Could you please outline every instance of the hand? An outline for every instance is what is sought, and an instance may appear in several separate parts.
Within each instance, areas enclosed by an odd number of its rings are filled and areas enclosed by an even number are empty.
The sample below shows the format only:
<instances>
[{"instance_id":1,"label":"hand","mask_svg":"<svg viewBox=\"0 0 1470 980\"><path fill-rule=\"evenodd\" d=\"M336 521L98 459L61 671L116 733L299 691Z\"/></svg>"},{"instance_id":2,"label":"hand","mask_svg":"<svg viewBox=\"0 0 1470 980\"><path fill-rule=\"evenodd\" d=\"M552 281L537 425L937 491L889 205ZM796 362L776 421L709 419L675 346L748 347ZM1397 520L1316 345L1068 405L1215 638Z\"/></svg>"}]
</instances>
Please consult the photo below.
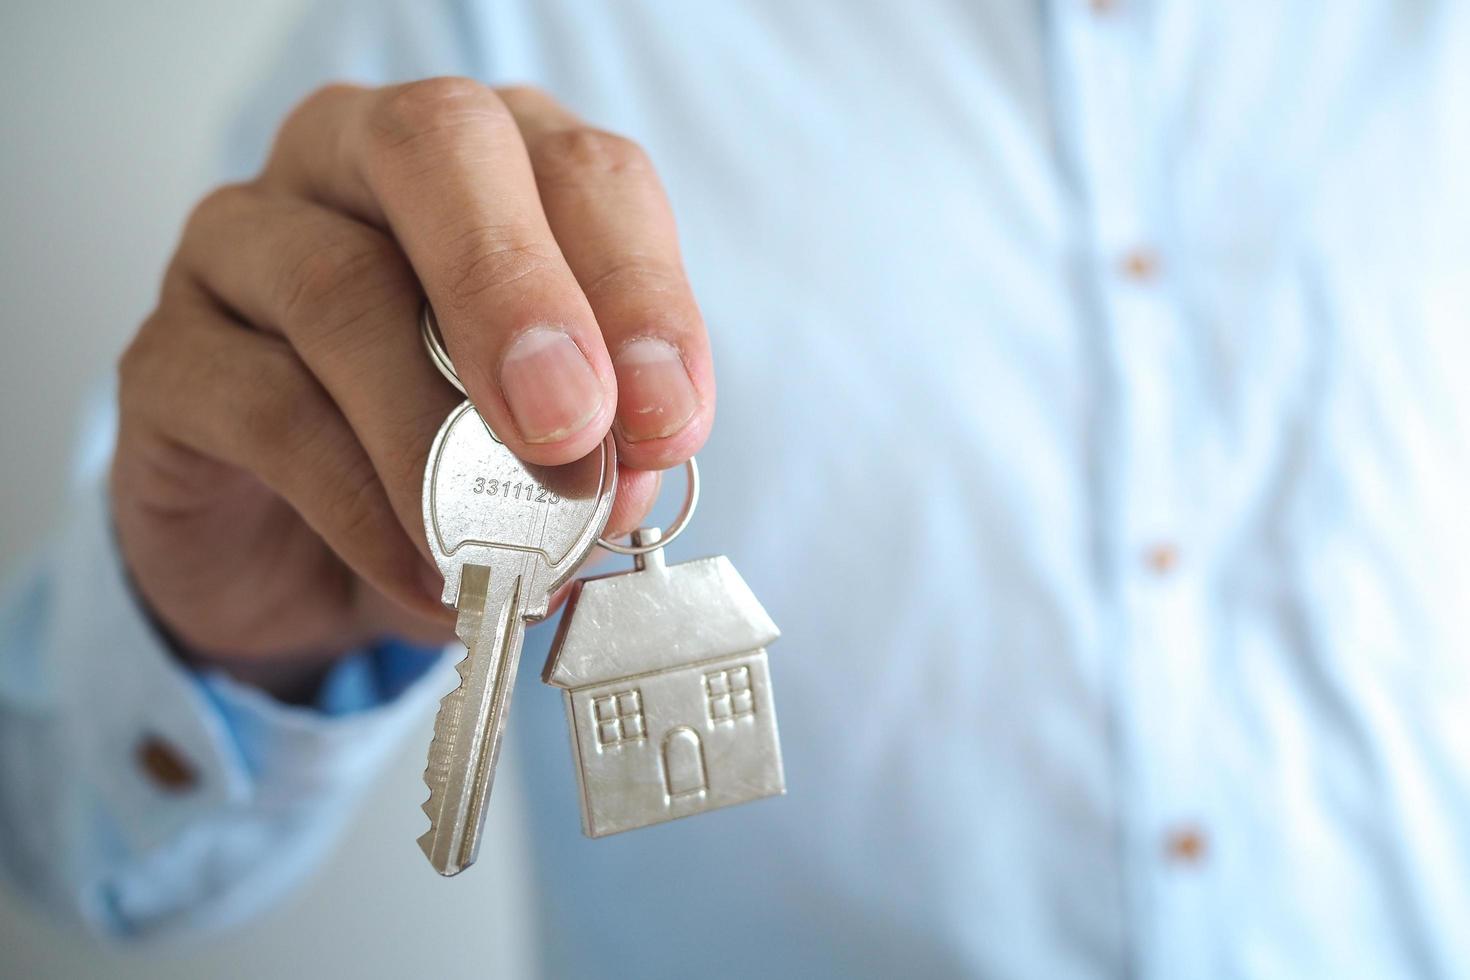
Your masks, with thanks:
<instances>
[{"instance_id":1,"label":"hand","mask_svg":"<svg viewBox=\"0 0 1470 980\"><path fill-rule=\"evenodd\" d=\"M439 604L442 581L427 553L420 502L424 463L436 430L460 397L436 372L421 347L416 318L427 293L460 377L480 412L518 455L539 465L570 462L593 450L612 427L620 449L620 480L609 532L630 529L653 502L659 470L682 463L704 443L713 416L715 388L706 334L683 270L670 208L646 155L628 140L587 127L543 93L442 77L378 90L336 85L313 94L286 119L264 171L252 181L215 191L196 208L162 284L160 301L120 360L120 433L110 482L114 517L126 565L151 612L187 651L282 692L305 689L335 655L384 634L437 643L452 638L452 615Z\"/></svg>"}]
</instances>

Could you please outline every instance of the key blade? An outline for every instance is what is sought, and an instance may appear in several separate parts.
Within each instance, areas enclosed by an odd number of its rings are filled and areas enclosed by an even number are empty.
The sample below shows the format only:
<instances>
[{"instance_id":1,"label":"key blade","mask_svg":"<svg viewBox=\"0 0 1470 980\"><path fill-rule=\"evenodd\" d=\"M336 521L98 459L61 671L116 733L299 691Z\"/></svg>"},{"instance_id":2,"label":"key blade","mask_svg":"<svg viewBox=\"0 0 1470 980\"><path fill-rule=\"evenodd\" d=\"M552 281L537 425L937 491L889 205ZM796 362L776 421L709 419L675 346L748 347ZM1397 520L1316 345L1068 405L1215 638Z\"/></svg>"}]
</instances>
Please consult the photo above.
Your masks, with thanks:
<instances>
[{"instance_id":1,"label":"key blade","mask_svg":"<svg viewBox=\"0 0 1470 980\"><path fill-rule=\"evenodd\" d=\"M437 873L451 877L473 864L477 856L483 824L526 625L522 615L524 570L501 569L497 575L484 566L467 565L463 570L456 631L468 649L456 667L461 683L441 700L424 776L430 794L423 805L431 826L417 841Z\"/></svg>"}]
</instances>

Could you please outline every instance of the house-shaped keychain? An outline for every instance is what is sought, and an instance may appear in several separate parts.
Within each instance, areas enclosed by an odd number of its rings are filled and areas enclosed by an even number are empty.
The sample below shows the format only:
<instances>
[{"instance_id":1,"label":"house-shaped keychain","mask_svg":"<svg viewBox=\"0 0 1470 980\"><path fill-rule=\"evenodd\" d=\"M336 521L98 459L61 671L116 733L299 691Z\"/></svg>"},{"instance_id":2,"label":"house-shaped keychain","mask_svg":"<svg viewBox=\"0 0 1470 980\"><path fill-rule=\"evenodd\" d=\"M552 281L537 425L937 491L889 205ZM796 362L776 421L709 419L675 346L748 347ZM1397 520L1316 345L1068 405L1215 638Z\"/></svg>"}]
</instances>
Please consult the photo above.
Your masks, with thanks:
<instances>
[{"instance_id":1,"label":"house-shaped keychain","mask_svg":"<svg viewBox=\"0 0 1470 980\"><path fill-rule=\"evenodd\" d=\"M661 547L635 558L635 569L576 582L551 648L542 680L563 689L581 796L584 834L598 837L784 792L784 777L765 649L780 633L729 560L722 556L666 565ZM635 546L657 544L658 530L642 530L634 534Z\"/></svg>"}]
</instances>

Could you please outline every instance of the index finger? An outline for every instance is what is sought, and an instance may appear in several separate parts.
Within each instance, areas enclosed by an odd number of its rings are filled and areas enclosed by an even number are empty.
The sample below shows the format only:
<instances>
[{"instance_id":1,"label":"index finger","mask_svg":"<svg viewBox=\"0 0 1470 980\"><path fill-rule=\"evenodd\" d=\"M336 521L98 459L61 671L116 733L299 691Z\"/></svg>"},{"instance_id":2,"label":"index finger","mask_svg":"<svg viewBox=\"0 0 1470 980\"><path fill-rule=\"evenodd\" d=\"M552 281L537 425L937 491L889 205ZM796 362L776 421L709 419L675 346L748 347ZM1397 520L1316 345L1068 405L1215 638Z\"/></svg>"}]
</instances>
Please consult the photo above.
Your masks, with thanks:
<instances>
[{"instance_id":1,"label":"index finger","mask_svg":"<svg viewBox=\"0 0 1470 980\"><path fill-rule=\"evenodd\" d=\"M570 462L592 451L610 428L616 404L615 376L597 322L545 219L528 156L513 116L491 89L467 79L438 78L377 90L340 86L325 89L303 103L284 124L263 179L390 230L402 247L434 307L448 350L473 403L518 456L541 465Z\"/></svg>"}]
</instances>

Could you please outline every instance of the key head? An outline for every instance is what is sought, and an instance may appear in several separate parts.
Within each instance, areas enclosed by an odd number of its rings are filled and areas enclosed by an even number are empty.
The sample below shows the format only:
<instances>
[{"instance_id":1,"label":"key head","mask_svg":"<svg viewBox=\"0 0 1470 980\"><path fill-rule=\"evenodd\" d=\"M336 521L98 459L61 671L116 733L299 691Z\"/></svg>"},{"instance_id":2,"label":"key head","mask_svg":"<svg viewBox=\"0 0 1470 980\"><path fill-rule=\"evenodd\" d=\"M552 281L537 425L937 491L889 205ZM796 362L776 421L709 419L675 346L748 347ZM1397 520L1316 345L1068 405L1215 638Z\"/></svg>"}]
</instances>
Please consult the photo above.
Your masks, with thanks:
<instances>
[{"instance_id":1,"label":"key head","mask_svg":"<svg viewBox=\"0 0 1470 980\"><path fill-rule=\"evenodd\" d=\"M616 451L610 433L598 449L574 463L550 468L520 461L489 428L468 400L451 412L435 438L426 467L423 497L425 529L430 548L445 580L444 603L457 606L464 565L492 567L511 560L520 566L528 554L535 557L523 607L529 619L544 616L550 595L569 578L593 548L610 515L616 480Z\"/></svg>"}]
</instances>

